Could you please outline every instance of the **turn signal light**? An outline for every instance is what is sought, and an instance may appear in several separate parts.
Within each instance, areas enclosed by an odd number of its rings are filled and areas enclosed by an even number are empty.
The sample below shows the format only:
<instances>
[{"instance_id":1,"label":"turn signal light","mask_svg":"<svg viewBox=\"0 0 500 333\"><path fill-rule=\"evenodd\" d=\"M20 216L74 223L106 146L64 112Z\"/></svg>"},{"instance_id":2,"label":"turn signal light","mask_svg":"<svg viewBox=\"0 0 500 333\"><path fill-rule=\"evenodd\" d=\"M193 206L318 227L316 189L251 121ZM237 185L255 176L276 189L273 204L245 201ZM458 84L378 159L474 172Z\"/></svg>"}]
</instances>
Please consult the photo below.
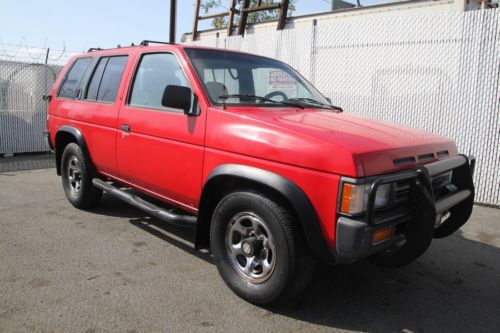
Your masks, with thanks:
<instances>
[{"instance_id":1,"label":"turn signal light","mask_svg":"<svg viewBox=\"0 0 500 333\"><path fill-rule=\"evenodd\" d=\"M394 231L394 227L389 227L387 228L386 228L378 230L373 234L372 239L372 245L374 245L384 241L392 237Z\"/></svg>"},{"instance_id":2,"label":"turn signal light","mask_svg":"<svg viewBox=\"0 0 500 333\"><path fill-rule=\"evenodd\" d=\"M363 208L364 199L365 193L365 188L366 187L348 183L344 183L342 193L341 208L341 212L347 214L354 214L362 212Z\"/></svg>"}]
</instances>

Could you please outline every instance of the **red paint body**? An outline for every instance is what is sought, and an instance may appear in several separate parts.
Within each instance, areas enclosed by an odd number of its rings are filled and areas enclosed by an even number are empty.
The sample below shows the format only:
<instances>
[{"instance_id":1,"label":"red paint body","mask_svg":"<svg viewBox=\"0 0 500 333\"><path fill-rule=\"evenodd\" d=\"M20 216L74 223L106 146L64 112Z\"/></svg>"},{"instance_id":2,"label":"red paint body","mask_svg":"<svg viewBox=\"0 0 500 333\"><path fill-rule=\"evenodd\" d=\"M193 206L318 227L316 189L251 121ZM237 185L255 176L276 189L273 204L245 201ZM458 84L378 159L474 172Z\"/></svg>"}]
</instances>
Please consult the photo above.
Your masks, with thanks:
<instances>
[{"instance_id":1,"label":"red paint body","mask_svg":"<svg viewBox=\"0 0 500 333\"><path fill-rule=\"evenodd\" d=\"M314 207L319 218L325 239L331 248L335 248L335 229L339 181L341 176L356 178L383 174L414 168L415 164L409 163L399 168L394 166L393 159L447 150L450 157L457 154L456 144L445 138L397 125L322 109L278 108L231 106L224 108L211 105L181 45L170 45L157 47L134 47L89 53L78 57L113 55L130 55L113 105L57 98L57 89L70 66L66 65L51 91L52 100L49 106L48 126L51 142L55 142L55 136L60 126L69 125L79 129L86 141L91 159L98 171L105 176L196 214L203 187L212 170L222 164L238 164L252 166L281 175L296 184L307 196ZM198 98L201 112L199 116L193 117L178 113L131 107L126 103L135 70L141 54L149 52L171 52L176 55L195 94ZM120 124L131 124L131 133L122 132Z\"/></svg>"}]
</instances>

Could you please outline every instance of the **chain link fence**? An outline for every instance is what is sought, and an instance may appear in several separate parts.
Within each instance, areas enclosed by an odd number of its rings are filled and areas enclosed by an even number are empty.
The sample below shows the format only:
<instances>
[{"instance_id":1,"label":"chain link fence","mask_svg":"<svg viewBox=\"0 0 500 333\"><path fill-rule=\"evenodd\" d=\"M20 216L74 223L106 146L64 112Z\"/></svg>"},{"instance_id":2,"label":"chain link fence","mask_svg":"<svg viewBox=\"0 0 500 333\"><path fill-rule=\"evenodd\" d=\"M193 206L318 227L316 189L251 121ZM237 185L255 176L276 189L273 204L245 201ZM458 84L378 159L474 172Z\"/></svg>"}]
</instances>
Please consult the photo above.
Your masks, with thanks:
<instances>
[{"instance_id":1,"label":"chain link fence","mask_svg":"<svg viewBox=\"0 0 500 333\"><path fill-rule=\"evenodd\" d=\"M267 31L245 36L235 36L198 41L193 44L250 52L282 60L298 70L336 104L343 107L346 112L385 120L422 129L451 138L457 143L460 152L476 156L477 164L475 178L477 203L500 205L500 94L499 86L500 66L500 9L475 11L428 14L418 14L368 19L362 16L338 19L335 23L323 23L304 28L293 28L280 31Z\"/></svg>"},{"instance_id":2,"label":"chain link fence","mask_svg":"<svg viewBox=\"0 0 500 333\"><path fill-rule=\"evenodd\" d=\"M452 138L462 152L477 156L475 180L477 189L476 200L481 203L500 205L500 94L499 86L500 68L500 9L477 11L411 15L366 19L361 16L338 20L338 22L278 31L267 31L242 37L238 36L198 41L194 44L251 52L283 60L298 70L336 104L342 106L346 112L382 119L418 128ZM26 46L11 46L0 43L0 154L48 151L43 137L46 115L46 105L42 98L51 88L62 66L73 53L65 50L53 50L30 48Z\"/></svg>"},{"instance_id":3,"label":"chain link fence","mask_svg":"<svg viewBox=\"0 0 500 333\"><path fill-rule=\"evenodd\" d=\"M0 154L28 153L50 151L42 133L46 129L47 103L42 99L43 95L48 94L64 64L76 52L70 52L65 49L61 50L51 50L47 48L39 48L29 47L25 44L16 45L6 44L0 40Z\"/></svg>"}]
</instances>

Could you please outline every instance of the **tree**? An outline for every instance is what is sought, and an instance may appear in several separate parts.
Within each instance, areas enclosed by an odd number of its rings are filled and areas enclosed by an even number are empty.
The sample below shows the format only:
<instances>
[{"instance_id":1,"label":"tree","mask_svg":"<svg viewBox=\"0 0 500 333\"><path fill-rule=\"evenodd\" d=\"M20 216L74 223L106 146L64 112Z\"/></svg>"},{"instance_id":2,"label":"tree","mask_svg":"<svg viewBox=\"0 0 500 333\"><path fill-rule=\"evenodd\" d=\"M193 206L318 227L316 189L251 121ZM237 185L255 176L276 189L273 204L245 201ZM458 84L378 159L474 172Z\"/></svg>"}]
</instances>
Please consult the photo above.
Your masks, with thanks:
<instances>
[{"instance_id":1,"label":"tree","mask_svg":"<svg viewBox=\"0 0 500 333\"><path fill-rule=\"evenodd\" d=\"M264 11L249 13L248 16L247 22L250 23L260 22L272 20L276 20L278 18L279 12L278 10L266 10ZM206 14L210 11L215 8L221 8L229 10L228 5L228 1L218 0L207 0L202 2L201 7ZM227 25L227 21L226 17L217 17L212 20L211 25L215 28L221 28ZM296 0L289 0L288 15L289 17L295 9L295 4ZM258 0L250 0L250 7L257 6ZM241 7L243 0L237 0L237 6ZM239 17L235 14L235 21L236 23ZM274 0L268 0L267 3L274 3Z\"/></svg>"}]
</instances>

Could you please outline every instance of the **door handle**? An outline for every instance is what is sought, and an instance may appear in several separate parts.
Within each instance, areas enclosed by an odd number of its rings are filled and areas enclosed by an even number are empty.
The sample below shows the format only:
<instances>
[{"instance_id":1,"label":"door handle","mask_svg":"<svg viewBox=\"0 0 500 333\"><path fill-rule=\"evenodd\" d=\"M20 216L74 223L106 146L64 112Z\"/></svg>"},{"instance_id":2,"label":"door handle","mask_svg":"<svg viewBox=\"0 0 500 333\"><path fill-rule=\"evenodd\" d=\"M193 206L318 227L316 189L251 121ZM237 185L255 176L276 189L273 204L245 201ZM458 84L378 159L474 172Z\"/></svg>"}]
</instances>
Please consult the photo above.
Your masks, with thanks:
<instances>
[{"instance_id":1,"label":"door handle","mask_svg":"<svg viewBox=\"0 0 500 333\"><path fill-rule=\"evenodd\" d=\"M126 124L121 124L123 125L120 125L121 130L124 132L130 132L131 128L130 125Z\"/></svg>"}]
</instances>

